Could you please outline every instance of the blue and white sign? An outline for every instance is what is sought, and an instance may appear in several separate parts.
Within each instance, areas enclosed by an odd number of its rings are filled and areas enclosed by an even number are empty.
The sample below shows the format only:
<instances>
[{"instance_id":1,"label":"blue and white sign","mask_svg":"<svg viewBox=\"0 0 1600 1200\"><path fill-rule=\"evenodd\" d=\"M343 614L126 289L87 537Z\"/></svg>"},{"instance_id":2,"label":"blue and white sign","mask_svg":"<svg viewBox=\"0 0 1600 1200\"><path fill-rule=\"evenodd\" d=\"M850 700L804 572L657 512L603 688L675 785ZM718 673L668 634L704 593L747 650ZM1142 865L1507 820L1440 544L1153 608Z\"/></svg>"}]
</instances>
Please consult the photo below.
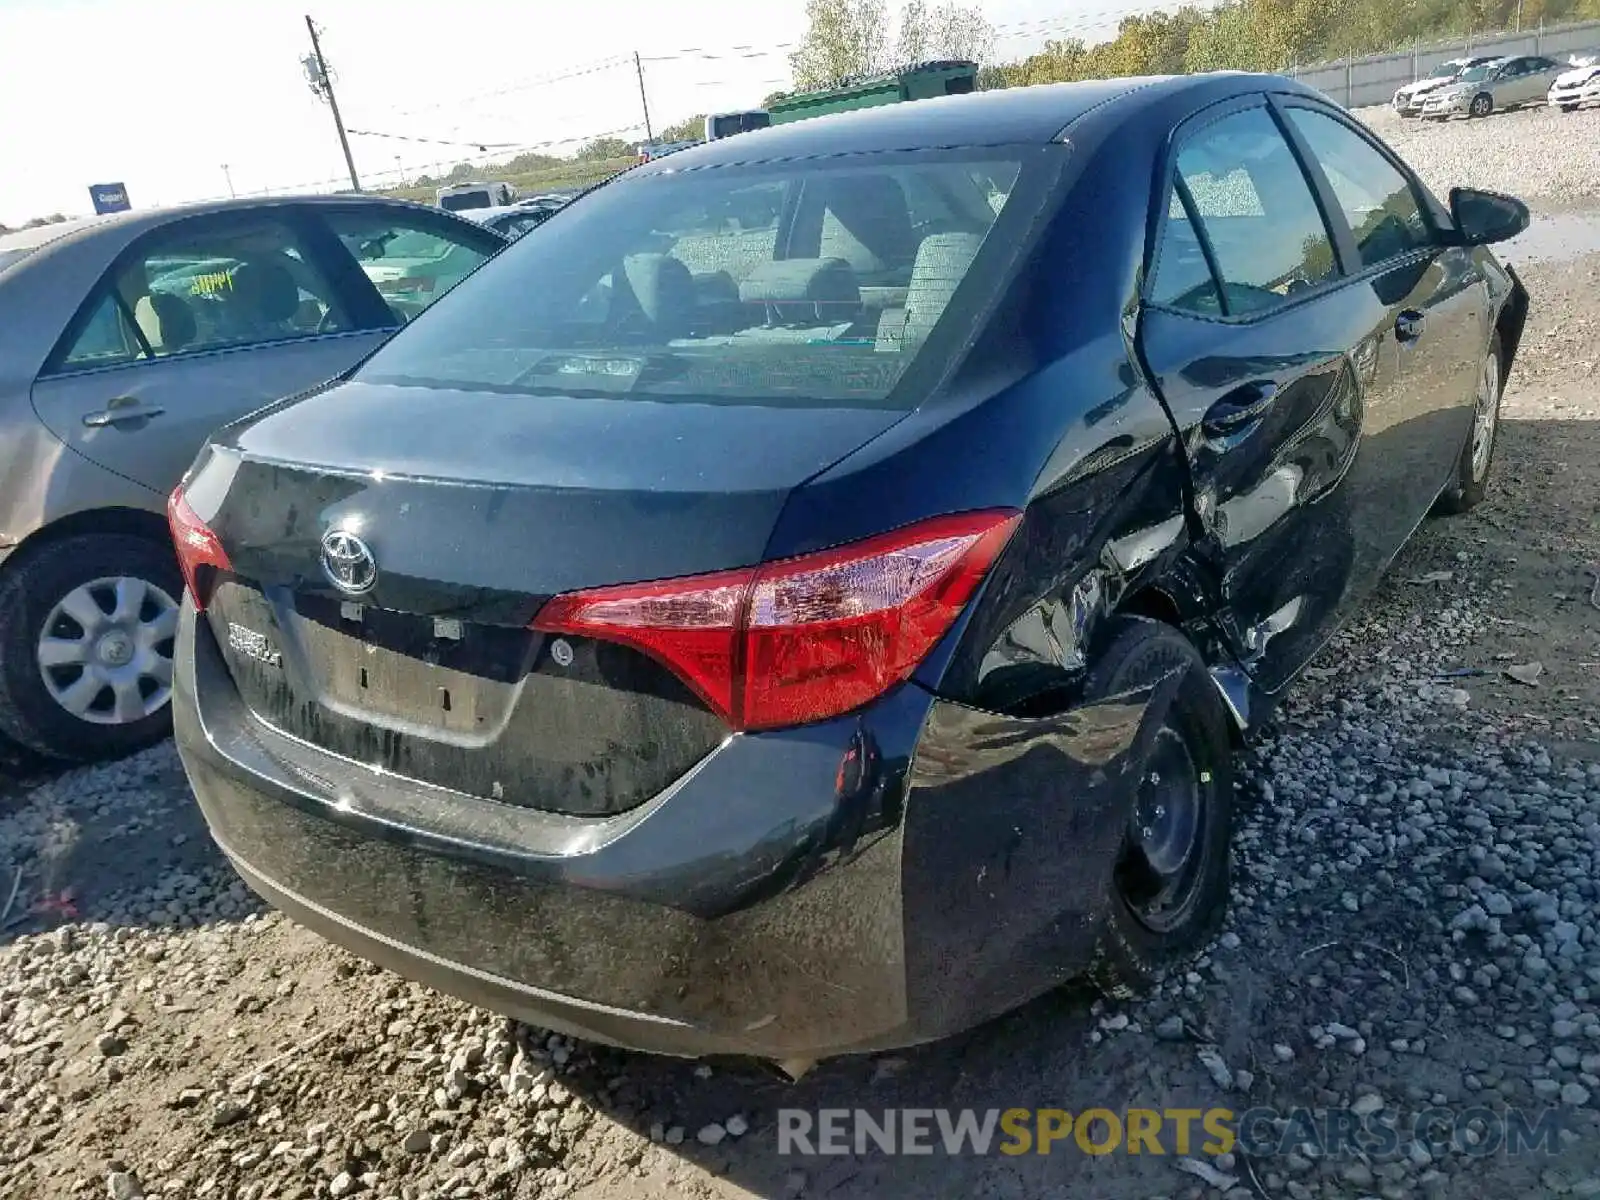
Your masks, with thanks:
<instances>
[{"instance_id":1,"label":"blue and white sign","mask_svg":"<svg viewBox=\"0 0 1600 1200\"><path fill-rule=\"evenodd\" d=\"M104 214L127 211L131 208L126 187L123 183L95 184L89 187L94 208L95 214Z\"/></svg>"}]
</instances>

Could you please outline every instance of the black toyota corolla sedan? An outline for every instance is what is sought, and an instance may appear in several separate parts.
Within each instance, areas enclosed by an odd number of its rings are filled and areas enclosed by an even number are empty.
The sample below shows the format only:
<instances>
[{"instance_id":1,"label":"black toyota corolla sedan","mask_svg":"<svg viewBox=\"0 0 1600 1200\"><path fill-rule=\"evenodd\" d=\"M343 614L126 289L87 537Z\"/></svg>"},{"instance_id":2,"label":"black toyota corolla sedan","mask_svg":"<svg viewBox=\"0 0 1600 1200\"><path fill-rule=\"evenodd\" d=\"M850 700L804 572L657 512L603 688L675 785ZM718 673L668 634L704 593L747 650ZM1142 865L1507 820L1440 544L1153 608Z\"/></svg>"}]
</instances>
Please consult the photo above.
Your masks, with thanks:
<instances>
[{"instance_id":1,"label":"black toyota corolla sedan","mask_svg":"<svg viewBox=\"0 0 1600 1200\"><path fill-rule=\"evenodd\" d=\"M187 588L178 643L176 725L182 757L214 836L252 888L308 926L392 969L541 1026L648 1051L803 1060L940 1038L1087 972L1114 990L1138 985L1207 943L1226 906L1234 750L1432 509L1465 510L1484 496L1502 388L1525 322L1527 293L1485 248L1527 225L1517 200L1461 190L1441 204L1379 139L1312 90L1280 77L1229 74L1065 85L938 99L801 122L712 143L630 171L500 254L345 377L219 431L169 503Z\"/></svg>"}]
</instances>

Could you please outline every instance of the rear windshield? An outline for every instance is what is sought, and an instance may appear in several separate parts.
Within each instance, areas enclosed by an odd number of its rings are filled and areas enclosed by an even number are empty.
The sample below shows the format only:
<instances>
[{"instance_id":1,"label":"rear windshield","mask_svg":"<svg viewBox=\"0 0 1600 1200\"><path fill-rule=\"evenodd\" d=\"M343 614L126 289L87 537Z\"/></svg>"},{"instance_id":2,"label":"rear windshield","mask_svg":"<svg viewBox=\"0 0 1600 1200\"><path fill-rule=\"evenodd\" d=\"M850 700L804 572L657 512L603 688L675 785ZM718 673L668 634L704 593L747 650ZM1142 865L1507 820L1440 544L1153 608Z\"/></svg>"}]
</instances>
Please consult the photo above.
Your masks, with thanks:
<instances>
[{"instance_id":1,"label":"rear windshield","mask_svg":"<svg viewBox=\"0 0 1600 1200\"><path fill-rule=\"evenodd\" d=\"M951 341L939 331L972 320L972 305L956 296L958 286L987 254L1003 254L1031 221L1025 149L1007 147L961 152L840 156L821 160L731 166L623 179L599 189L562 217L560 236L523 239L489 263L366 362L357 379L534 394L913 407L918 397L896 395L896 385L920 354Z\"/></svg>"}]
</instances>

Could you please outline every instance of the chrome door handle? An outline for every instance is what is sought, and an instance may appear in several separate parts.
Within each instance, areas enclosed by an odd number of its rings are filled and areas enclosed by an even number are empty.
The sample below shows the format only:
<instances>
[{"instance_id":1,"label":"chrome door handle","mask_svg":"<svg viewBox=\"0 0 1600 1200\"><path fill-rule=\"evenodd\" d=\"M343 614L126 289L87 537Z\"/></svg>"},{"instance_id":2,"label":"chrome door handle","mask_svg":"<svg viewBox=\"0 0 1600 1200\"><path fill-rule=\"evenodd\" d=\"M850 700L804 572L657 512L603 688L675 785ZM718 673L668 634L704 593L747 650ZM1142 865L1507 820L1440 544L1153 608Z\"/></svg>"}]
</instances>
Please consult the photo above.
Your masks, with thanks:
<instances>
[{"instance_id":1,"label":"chrome door handle","mask_svg":"<svg viewBox=\"0 0 1600 1200\"><path fill-rule=\"evenodd\" d=\"M126 422L150 418L162 415L166 410L161 406L144 406L134 397L117 397L110 400L104 410L88 413L81 419L84 426L91 428L99 428L113 426Z\"/></svg>"}]
</instances>

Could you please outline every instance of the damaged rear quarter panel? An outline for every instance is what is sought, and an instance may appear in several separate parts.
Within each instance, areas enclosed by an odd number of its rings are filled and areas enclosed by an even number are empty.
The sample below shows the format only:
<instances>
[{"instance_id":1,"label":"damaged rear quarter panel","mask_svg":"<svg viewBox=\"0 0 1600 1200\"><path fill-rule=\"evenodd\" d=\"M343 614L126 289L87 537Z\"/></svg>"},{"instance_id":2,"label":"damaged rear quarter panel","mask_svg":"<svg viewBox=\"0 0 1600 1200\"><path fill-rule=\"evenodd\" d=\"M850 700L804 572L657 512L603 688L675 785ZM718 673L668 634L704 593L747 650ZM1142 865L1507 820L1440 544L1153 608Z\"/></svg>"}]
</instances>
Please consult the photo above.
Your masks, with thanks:
<instances>
[{"instance_id":1,"label":"damaged rear quarter panel","mask_svg":"<svg viewBox=\"0 0 1600 1200\"><path fill-rule=\"evenodd\" d=\"M1151 740L1182 680L1174 673L1149 687L1042 718L1009 717L940 700L927 720L908 782L902 849L908 1010L920 1036L937 1037L1008 1010L1074 977L1091 963L1110 890L1111 873L1126 826L1126 804Z\"/></svg>"}]
</instances>

